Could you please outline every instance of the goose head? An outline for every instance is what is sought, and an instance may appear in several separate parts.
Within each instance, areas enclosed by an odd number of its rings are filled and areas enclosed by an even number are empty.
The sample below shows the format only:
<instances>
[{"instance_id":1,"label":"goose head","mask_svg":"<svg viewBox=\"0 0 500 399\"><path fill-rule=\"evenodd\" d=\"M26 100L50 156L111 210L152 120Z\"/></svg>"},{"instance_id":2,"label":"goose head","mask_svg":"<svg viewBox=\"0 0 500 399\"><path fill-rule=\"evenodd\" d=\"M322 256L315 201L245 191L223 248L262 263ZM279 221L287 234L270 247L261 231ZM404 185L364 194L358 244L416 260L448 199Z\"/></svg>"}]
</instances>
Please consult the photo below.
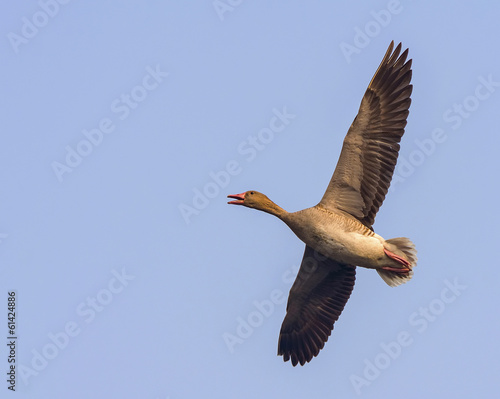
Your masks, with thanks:
<instances>
[{"instance_id":1,"label":"goose head","mask_svg":"<svg viewBox=\"0 0 500 399\"><path fill-rule=\"evenodd\" d=\"M229 198L233 199L233 201L229 201L228 204L241 205L251 208L266 212L278 216L285 211L277 205L272 201L265 195L259 192L254 190L250 190L240 194L228 195L228 199Z\"/></svg>"}]
</instances>

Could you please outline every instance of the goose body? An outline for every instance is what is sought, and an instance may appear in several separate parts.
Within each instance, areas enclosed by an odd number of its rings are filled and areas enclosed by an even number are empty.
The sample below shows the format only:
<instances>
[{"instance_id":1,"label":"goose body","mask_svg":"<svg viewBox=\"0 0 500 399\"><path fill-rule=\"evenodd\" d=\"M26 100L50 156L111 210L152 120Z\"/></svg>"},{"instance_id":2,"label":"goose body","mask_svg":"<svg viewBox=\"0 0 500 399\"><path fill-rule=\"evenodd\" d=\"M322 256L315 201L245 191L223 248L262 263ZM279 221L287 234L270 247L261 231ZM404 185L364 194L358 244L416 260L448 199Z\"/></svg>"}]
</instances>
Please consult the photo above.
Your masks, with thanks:
<instances>
[{"instance_id":1,"label":"goose body","mask_svg":"<svg viewBox=\"0 0 500 399\"><path fill-rule=\"evenodd\" d=\"M351 264L368 268L374 268L392 265L394 261L386 256L384 252L384 239L355 219L343 213L329 210L317 205L317 206L292 213L286 215L283 220L297 236L301 240L316 251L340 262L346 264Z\"/></svg>"},{"instance_id":2,"label":"goose body","mask_svg":"<svg viewBox=\"0 0 500 399\"><path fill-rule=\"evenodd\" d=\"M345 138L337 165L323 198L316 206L290 213L281 208L263 194L254 190L227 196L233 199L229 204L240 205L270 213L283 221L306 246L300 269L289 295L286 315L281 328L278 345L278 355L282 355L285 361L291 360L293 365L309 362L324 346L354 287L356 266L375 270L389 286L396 286L411 280L417 260L415 247L408 238L401 237L386 240L374 232L372 227L377 212L385 199L395 167L411 100L411 60L406 61L408 48L401 54L401 42L393 52L394 44L392 41L364 95L358 113Z\"/></svg>"}]
</instances>

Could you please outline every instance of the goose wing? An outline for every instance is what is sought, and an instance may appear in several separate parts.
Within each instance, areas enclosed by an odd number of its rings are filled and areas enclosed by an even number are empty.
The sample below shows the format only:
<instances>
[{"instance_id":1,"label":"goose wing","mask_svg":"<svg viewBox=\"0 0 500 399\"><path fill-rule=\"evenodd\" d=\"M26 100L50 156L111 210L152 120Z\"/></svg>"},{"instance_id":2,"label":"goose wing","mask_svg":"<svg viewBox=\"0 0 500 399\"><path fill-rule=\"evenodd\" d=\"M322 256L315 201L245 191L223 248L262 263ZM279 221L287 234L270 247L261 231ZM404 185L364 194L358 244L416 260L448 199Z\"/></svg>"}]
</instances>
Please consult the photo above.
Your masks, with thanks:
<instances>
[{"instance_id":1,"label":"goose wing","mask_svg":"<svg viewBox=\"0 0 500 399\"><path fill-rule=\"evenodd\" d=\"M408 54L408 48L401 54L401 43L393 50L394 43L392 41L364 95L359 110L344 140L342 150L336 168L326 191L319 204L325 208L342 210L355 217L368 227L372 227L377 212L384 200L391 182L399 151L399 143L404 132L410 107L412 87L410 83L412 75L411 60L406 61Z\"/></svg>"},{"instance_id":2,"label":"goose wing","mask_svg":"<svg viewBox=\"0 0 500 399\"><path fill-rule=\"evenodd\" d=\"M318 253L307 245L302 262L295 281L290 291L287 306L287 312L281 327L278 345L278 355L282 355L285 361L291 360L294 366L298 363L303 365L317 355L324 346L333 329L333 325L343 311L345 305L349 298L355 284L355 267L341 264Z\"/></svg>"}]
</instances>

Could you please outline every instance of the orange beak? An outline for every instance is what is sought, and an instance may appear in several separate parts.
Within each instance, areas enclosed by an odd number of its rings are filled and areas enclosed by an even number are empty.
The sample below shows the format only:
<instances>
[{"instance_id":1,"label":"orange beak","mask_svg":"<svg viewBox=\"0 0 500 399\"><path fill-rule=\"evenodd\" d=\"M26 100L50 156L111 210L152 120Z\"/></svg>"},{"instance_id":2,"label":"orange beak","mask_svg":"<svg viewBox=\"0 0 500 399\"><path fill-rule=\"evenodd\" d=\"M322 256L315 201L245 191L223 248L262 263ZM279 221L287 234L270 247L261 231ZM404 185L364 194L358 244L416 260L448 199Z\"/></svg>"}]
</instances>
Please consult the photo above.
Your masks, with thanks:
<instances>
[{"instance_id":1,"label":"orange beak","mask_svg":"<svg viewBox=\"0 0 500 399\"><path fill-rule=\"evenodd\" d=\"M245 196L246 192L244 192L244 193L232 195L229 195L226 197L231 198L236 200L234 201L229 201L228 204L243 205L244 203Z\"/></svg>"}]
</instances>

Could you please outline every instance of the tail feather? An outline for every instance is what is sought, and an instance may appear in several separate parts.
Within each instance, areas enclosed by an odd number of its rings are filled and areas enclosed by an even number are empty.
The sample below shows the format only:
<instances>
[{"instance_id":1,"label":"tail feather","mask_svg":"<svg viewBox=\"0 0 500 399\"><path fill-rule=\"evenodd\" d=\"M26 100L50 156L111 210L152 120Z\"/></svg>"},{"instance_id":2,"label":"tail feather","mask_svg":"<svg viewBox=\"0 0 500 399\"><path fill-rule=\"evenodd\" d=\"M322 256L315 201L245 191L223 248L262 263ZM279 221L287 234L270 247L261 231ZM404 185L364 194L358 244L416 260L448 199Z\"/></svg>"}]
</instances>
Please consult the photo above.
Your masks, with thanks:
<instances>
[{"instance_id":1,"label":"tail feather","mask_svg":"<svg viewBox=\"0 0 500 399\"><path fill-rule=\"evenodd\" d=\"M410 264L409 267L411 269L417 265L417 252L414 245L410 239L404 237L400 237L386 240L386 246L388 250L407 259ZM394 287L405 283L411 279L413 275L413 271L411 270L406 273L401 273L377 269L377 271L382 278L389 286Z\"/></svg>"}]
</instances>

